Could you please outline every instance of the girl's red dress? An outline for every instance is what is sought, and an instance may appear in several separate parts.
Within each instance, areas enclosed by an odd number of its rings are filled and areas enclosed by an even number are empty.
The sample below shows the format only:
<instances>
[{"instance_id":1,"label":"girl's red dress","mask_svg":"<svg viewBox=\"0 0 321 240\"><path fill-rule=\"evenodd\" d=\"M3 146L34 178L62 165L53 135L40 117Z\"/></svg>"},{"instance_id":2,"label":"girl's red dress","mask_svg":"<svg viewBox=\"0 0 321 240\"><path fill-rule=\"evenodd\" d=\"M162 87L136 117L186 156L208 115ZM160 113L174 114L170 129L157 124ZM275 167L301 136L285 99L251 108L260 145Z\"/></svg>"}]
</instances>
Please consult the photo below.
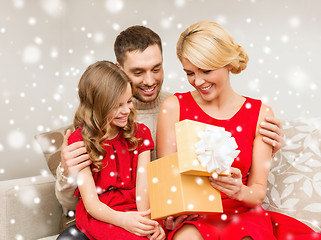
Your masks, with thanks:
<instances>
[{"instance_id":1,"label":"girl's red dress","mask_svg":"<svg viewBox=\"0 0 321 240\"><path fill-rule=\"evenodd\" d=\"M122 129L116 138L105 141L109 146L103 146L107 153L105 157L102 161L103 169L99 172L93 172L93 176L100 201L104 203L113 209L119 211L137 211L135 190L138 155L143 152L154 148L154 144L151 135L150 130L145 125L136 123L136 135L134 137L142 139L143 143L138 146L134 151L129 151L130 146L128 143L122 136ZM147 239L146 237L139 237L117 226L97 220L87 213L81 198L80 198L76 208L76 226L90 239L97 239L101 240L130 239L136 240ZM72 134L69 139L69 144L79 141L82 141L81 129L77 128ZM81 197L78 189L77 187L75 194L77 197Z\"/></svg>"},{"instance_id":2,"label":"girl's red dress","mask_svg":"<svg viewBox=\"0 0 321 240\"><path fill-rule=\"evenodd\" d=\"M196 221L188 221L184 222L177 228L169 233L168 239L172 238L176 231L180 229L186 223L192 224L197 227L204 239L213 240L236 240L241 239L246 236L250 236L255 240L292 239L321 239L320 234L316 233L304 224L290 217L280 214L273 214L273 222L272 224L270 213L266 211L260 206L253 208L249 208L243 205L240 201L229 199L226 195L222 193L223 213L205 216ZM188 119L226 128L224 129L230 132L237 142L240 153L231 166L241 170L243 184L247 185L248 175L251 167L252 159L253 140L255 136L259 113L261 106L261 101L247 97L244 103L234 116L229 119L224 120L216 119L205 113L195 101L190 92L185 93L176 93L175 95L178 99L180 106L180 120ZM279 220L284 223L291 220L291 225L283 224L280 232L280 224L275 224ZM297 229L305 229L302 231L297 231Z\"/></svg>"}]
</instances>

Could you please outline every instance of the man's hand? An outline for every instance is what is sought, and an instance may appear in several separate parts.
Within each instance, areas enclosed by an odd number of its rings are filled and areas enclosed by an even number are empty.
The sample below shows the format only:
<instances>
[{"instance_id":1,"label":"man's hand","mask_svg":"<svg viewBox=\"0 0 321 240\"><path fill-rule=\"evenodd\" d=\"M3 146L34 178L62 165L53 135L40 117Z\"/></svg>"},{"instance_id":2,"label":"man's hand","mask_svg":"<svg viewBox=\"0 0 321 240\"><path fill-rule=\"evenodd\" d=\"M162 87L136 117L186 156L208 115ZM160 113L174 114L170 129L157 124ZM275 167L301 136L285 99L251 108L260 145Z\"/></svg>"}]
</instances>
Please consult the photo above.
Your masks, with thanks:
<instances>
[{"instance_id":1,"label":"man's hand","mask_svg":"<svg viewBox=\"0 0 321 240\"><path fill-rule=\"evenodd\" d=\"M68 177L72 175L76 175L78 172L91 164L91 161L88 154L87 153L84 142L82 141L80 142L76 142L70 145L68 145L68 140L71 134L71 130L69 129L68 129L64 137L61 154L61 164L60 166L63 172L64 176Z\"/></svg>"},{"instance_id":2,"label":"man's hand","mask_svg":"<svg viewBox=\"0 0 321 240\"><path fill-rule=\"evenodd\" d=\"M172 216L167 217L163 222L165 227L169 230L173 230L177 228L182 222L187 221L194 221L198 219L199 219L200 215L195 214L189 215L183 214L185 215L181 215L175 218Z\"/></svg>"},{"instance_id":3,"label":"man's hand","mask_svg":"<svg viewBox=\"0 0 321 240\"><path fill-rule=\"evenodd\" d=\"M264 121L260 123L261 130L260 128L259 132L263 135L263 141L268 144L272 146L272 148L273 154L277 152L283 146L284 142L284 134L280 120L274 117L266 117Z\"/></svg>"}]
</instances>

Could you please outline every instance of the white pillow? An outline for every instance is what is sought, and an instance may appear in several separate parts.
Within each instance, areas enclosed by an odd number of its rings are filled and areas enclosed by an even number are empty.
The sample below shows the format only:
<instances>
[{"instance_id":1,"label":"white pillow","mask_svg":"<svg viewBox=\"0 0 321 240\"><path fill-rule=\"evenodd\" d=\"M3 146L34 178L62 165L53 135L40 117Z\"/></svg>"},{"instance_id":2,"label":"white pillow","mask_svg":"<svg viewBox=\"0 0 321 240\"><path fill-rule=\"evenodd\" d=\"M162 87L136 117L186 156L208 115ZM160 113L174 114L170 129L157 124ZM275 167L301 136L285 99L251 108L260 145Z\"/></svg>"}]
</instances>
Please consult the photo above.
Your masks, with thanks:
<instances>
[{"instance_id":1,"label":"white pillow","mask_svg":"<svg viewBox=\"0 0 321 240\"><path fill-rule=\"evenodd\" d=\"M267 195L262 205L266 210L278 212L296 218L318 232L321 232L321 141L321 117L314 119L304 119L288 121L283 121L283 125L285 145L282 149L278 151L272 161L272 165L268 179L268 187Z\"/></svg>"}]
</instances>

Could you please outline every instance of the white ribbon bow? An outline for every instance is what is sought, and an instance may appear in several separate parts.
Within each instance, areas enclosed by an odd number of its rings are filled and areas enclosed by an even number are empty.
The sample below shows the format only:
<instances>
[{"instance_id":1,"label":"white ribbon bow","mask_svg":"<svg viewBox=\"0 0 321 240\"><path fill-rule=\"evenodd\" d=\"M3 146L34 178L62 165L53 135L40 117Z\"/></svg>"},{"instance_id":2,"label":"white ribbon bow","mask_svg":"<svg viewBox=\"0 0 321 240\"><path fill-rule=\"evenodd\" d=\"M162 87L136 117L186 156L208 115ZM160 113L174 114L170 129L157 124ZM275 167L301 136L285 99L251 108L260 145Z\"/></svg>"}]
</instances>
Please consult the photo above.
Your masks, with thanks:
<instances>
[{"instance_id":1,"label":"white ribbon bow","mask_svg":"<svg viewBox=\"0 0 321 240\"><path fill-rule=\"evenodd\" d=\"M224 130L224 128L211 125L208 125L203 133L201 132L197 135L200 137L200 141L195 144L197 157L203 167L207 167L207 171L211 174L215 170L218 174L224 171L228 171L234 160L240 152L240 150L236 150L238 147L234 137L232 137L230 132Z\"/></svg>"}]
</instances>

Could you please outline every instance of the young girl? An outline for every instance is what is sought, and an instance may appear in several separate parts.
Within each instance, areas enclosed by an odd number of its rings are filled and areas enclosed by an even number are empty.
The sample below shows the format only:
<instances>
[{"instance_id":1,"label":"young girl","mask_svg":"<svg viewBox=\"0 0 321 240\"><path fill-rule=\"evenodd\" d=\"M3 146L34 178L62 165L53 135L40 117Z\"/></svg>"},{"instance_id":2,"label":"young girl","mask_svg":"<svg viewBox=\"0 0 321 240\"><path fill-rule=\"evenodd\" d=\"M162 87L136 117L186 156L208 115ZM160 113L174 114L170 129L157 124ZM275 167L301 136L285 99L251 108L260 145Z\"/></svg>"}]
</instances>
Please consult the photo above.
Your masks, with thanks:
<instances>
[{"instance_id":1,"label":"young girl","mask_svg":"<svg viewBox=\"0 0 321 240\"><path fill-rule=\"evenodd\" d=\"M273 116L272 110L258 100L240 95L233 90L230 83L230 72L237 74L247 67L248 57L242 46L236 44L228 32L215 22L203 21L192 25L181 34L177 44L177 54L190 83L196 90L185 93L177 93L163 102L159 116L157 130L157 154L159 158L176 152L175 122L188 119L222 127L229 131L235 139L241 152L233 162L229 176L209 177L210 182L213 187L221 191L223 210L222 214L211 215L202 217L194 221L186 221L179 225L174 231L170 232L168 239L209 239L213 240L218 239L222 240L239 239L271 240L275 239L270 215L260 206L266 194L266 186L272 150L271 146L264 142L260 133L258 124L266 117Z\"/></svg>"},{"instance_id":2,"label":"young girl","mask_svg":"<svg viewBox=\"0 0 321 240\"><path fill-rule=\"evenodd\" d=\"M80 171L77 177L78 188L74 194L80 198L76 210L76 226L90 239L148 239L164 239L165 235L163 230L156 221L150 219L146 166L150 159L150 151L153 147L153 141L149 130L145 125L134 122L135 112L133 108L131 83L126 74L110 61L100 61L88 67L81 78L78 87L80 103L74 118L74 124L75 130L69 139L69 144L83 140L93 165Z\"/></svg>"}]
</instances>

